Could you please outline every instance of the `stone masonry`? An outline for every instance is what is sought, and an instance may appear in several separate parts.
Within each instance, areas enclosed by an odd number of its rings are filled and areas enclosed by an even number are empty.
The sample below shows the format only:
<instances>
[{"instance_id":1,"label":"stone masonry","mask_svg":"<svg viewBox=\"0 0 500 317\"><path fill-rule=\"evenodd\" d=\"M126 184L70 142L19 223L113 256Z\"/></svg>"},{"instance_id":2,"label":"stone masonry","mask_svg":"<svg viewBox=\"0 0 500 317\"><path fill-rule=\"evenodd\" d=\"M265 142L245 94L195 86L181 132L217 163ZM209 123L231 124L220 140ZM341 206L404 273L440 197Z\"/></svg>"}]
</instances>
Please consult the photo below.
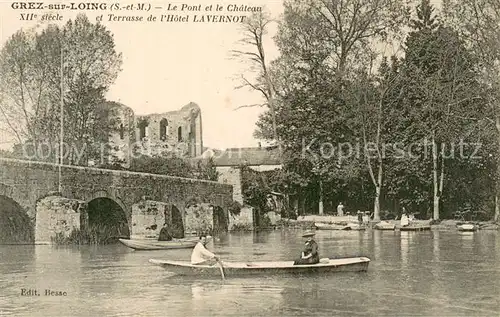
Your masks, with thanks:
<instances>
[{"instance_id":1,"label":"stone masonry","mask_svg":"<svg viewBox=\"0 0 500 317\"><path fill-rule=\"evenodd\" d=\"M174 205L180 212L185 222L186 207L188 207L190 201L197 201L221 207L227 213L228 207L233 199L232 186L216 182L135 172L100 169L96 168L71 166L61 166L61 196L65 198L88 203L97 198L107 198L112 200L121 207L129 225L130 232L135 231L132 227L132 209L134 204L143 201L146 196L148 200ZM57 192L59 183L58 166L55 164L0 158L0 194L12 199L17 202L35 225L37 216L37 203L51 192Z\"/></svg>"}]
</instances>

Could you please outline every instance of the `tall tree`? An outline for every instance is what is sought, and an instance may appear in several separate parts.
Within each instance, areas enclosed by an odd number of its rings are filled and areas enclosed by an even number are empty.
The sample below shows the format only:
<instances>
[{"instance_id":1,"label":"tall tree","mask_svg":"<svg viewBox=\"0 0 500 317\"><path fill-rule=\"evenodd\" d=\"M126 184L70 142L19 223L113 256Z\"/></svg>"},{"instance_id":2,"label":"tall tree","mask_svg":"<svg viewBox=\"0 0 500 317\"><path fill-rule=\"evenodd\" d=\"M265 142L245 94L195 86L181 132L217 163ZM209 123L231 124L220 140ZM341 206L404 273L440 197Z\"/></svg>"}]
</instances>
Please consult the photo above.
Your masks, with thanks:
<instances>
[{"instance_id":1,"label":"tall tree","mask_svg":"<svg viewBox=\"0 0 500 317\"><path fill-rule=\"evenodd\" d=\"M418 23L414 23L414 30L406 40L406 44L404 64L405 80L404 105L410 113L408 120L413 121L410 125L413 130L413 141L424 139L430 140L433 187L433 219L439 219L440 204L445 184L446 166L451 159L444 153L459 140L466 138L468 134L474 127L469 120L456 117L458 113L465 114L481 110L481 87L477 79L474 56L467 50L458 33L449 27L435 25L430 16L431 6L427 0L423 0L420 6L420 13L418 19Z\"/></svg>"},{"instance_id":2,"label":"tall tree","mask_svg":"<svg viewBox=\"0 0 500 317\"><path fill-rule=\"evenodd\" d=\"M361 133L360 137L363 142L363 155L365 160L369 175L374 187L373 218L376 221L380 220L381 202L381 196L383 191L385 167L384 166L388 156L393 156L394 152L394 148L387 148L387 144L395 139L393 135L390 139L390 134L395 132L390 130L396 121L397 117L393 116L394 112L390 110L400 101L402 90L399 69L399 62L397 58L393 56L390 64L385 56L380 66L376 73L359 73L354 81L350 84L351 105L353 114L358 114L353 117L352 123Z\"/></svg>"},{"instance_id":3,"label":"tall tree","mask_svg":"<svg viewBox=\"0 0 500 317\"><path fill-rule=\"evenodd\" d=\"M483 81L488 87L487 101L490 107L488 120L494 123L496 130L497 154L500 149L500 40L500 2L493 0L466 0L462 1L450 0L443 0L443 9L447 22L455 26L469 46L480 60L480 69ZM500 217L500 158L496 163L496 184L494 220L498 221Z\"/></svg>"},{"instance_id":4,"label":"tall tree","mask_svg":"<svg viewBox=\"0 0 500 317\"><path fill-rule=\"evenodd\" d=\"M357 171L355 160L341 162L333 159L331 153L337 145L347 142L354 132L346 125L352 113L347 111L342 91L359 69L365 70L371 66L375 49L380 42L396 36L409 16L408 8L405 2L388 0L374 1L342 1L310 0L306 1L290 0L285 2L284 16L275 40L280 50L281 56L273 65L273 73L277 74L275 84L281 98L278 110L278 133L282 134L287 152L296 156L306 148L308 154L312 152L317 154L306 157L311 165L312 177L310 181L317 184L319 195L319 213L323 212L323 192L332 192L332 181ZM270 115L264 114L258 124L260 134L265 135L268 131ZM340 150L335 155L339 158L343 155ZM307 148L312 140L314 144ZM322 154L326 149L329 154Z\"/></svg>"},{"instance_id":5,"label":"tall tree","mask_svg":"<svg viewBox=\"0 0 500 317\"><path fill-rule=\"evenodd\" d=\"M0 108L4 125L14 134L19 143L30 143L37 147L39 142L43 142L53 150L58 148L60 140L61 115L60 110L61 90L64 94L64 142L74 150L68 162L77 163L86 163L76 161L78 152L88 156L91 146L101 139L102 130L95 127L101 117L100 107L104 101L104 95L119 73L122 60L121 54L116 52L112 34L103 25L91 23L86 16L81 14L74 21L70 20L61 28L51 24L39 33L18 31L5 45L0 56L1 89ZM52 156L44 159L56 159Z\"/></svg>"}]
</instances>

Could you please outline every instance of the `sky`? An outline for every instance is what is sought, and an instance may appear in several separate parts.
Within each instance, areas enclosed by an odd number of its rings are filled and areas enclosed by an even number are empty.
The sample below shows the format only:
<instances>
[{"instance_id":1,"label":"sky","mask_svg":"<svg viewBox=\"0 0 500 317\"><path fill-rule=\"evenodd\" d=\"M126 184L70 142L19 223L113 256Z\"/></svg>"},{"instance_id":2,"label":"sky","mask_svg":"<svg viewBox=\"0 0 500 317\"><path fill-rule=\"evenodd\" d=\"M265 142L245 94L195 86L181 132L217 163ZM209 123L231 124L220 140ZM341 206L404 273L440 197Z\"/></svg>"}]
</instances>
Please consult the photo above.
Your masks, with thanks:
<instances>
[{"instance_id":1,"label":"sky","mask_svg":"<svg viewBox=\"0 0 500 317\"><path fill-rule=\"evenodd\" d=\"M176 110L191 102L198 103L202 112L204 146L218 148L257 146L258 141L252 138L258 116L265 109L260 107L235 109L241 105L261 103L262 99L259 93L246 89L236 89L240 84L241 73L252 79L255 74L248 70L248 65L231 57L230 50L241 48L238 43L241 36L240 23L214 23L114 22L104 21L103 23L114 35L116 50L123 54L122 70L106 96L108 100L120 102L133 109L136 114L160 113ZM4 44L11 35L21 28L31 28L41 21L20 21L20 14L25 12L46 13L51 11L15 10L11 8L11 1L0 0L0 46ZM183 1L162 1L150 2L153 6L158 5L165 7L168 3L175 4L201 5L218 4L245 4L251 6L265 6L273 17L279 17L283 10L282 0L221 1L199 0L185 0ZM271 37L276 31L276 26L272 24L269 34L266 38L266 54L270 60L279 55ZM148 16L153 12L127 11L107 11L103 14L136 15ZM63 22L75 17L78 11L59 11L63 17ZM91 21L104 12L95 12L87 11ZM6 136L0 136L0 144L8 141ZM155 16L168 11L154 10ZM121 4L134 3L132 0ZM227 11L223 14L235 14ZM240 11L237 15L246 15Z\"/></svg>"},{"instance_id":2,"label":"sky","mask_svg":"<svg viewBox=\"0 0 500 317\"><path fill-rule=\"evenodd\" d=\"M258 107L235 109L244 105L262 103L262 98L259 93L248 89L236 89L241 83L240 78L241 74L253 79L255 74L248 70L248 64L231 57L230 51L239 48L238 41L241 37L240 24L213 23L115 22L104 21L103 23L113 33L117 51L123 54L122 70L106 97L110 100L120 102L133 109L136 114L160 113L176 110L191 102L197 103L202 111L204 146L218 148L257 146L258 140L252 138L258 116L265 108ZM20 13L37 11L15 10L11 8L12 1L0 0L0 45L2 46L11 35L21 28L31 28L40 21L19 21ZM274 18L279 18L283 11L282 0L236 0L230 1L194 0L160 1L151 2L152 6L183 5L198 5L233 4L253 6L265 6ZM272 40L272 36L276 33L276 24L272 24L265 42L266 55L269 61L278 56L277 49ZM92 21L97 15L110 13L149 16L152 12L142 13L138 11L86 11ZM63 22L75 17L80 11L62 11ZM0 148L5 148L6 136L0 135ZM154 10L155 15L173 13L162 10ZM440 7L440 0L430 0L436 7ZM65 4L71 1L60 1ZM120 4L133 3L129 1Z\"/></svg>"}]
</instances>

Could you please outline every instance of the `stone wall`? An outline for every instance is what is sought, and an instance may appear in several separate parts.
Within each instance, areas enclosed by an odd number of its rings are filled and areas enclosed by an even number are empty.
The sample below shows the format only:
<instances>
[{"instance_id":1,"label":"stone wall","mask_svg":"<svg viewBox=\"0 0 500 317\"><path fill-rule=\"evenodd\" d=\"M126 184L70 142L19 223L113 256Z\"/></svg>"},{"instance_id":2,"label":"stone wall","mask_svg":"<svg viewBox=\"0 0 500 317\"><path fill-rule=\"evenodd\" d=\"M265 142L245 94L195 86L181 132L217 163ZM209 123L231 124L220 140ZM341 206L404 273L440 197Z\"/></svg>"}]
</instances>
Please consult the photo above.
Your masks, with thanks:
<instances>
[{"instance_id":1,"label":"stone wall","mask_svg":"<svg viewBox=\"0 0 500 317\"><path fill-rule=\"evenodd\" d=\"M183 214L189 201L194 201L221 206L224 210L228 210L228 206L232 203L232 187L216 182L135 172L109 170L85 167L63 166L61 170L62 174L62 197L88 202L97 198L109 198L118 204L123 210L129 224L129 228L132 232L132 206L148 197L148 199L173 205ZM32 220L34 225L37 214L36 207L38 200L51 192L58 191L58 168L56 164L33 162L0 158L0 190L8 197L17 202Z\"/></svg>"},{"instance_id":2,"label":"stone wall","mask_svg":"<svg viewBox=\"0 0 500 317\"><path fill-rule=\"evenodd\" d=\"M233 200L243 204L242 184L241 183L242 180L241 175L241 170L236 167L216 167L217 172L219 172L219 177L218 181L223 184L232 185L233 189Z\"/></svg>"},{"instance_id":3,"label":"stone wall","mask_svg":"<svg viewBox=\"0 0 500 317\"><path fill-rule=\"evenodd\" d=\"M138 142L137 150L142 154L147 155L163 155L161 153L174 152L181 156L185 155L191 157L195 157L202 154L203 147L201 111L198 105L194 103L190 103L177 111L173 111L157 114L144 115L135 117L135 135ZM141 137L141 125L145 125L145 138Z\"/></svg>"},{"instance_id":4,"label":"stone wall","mask_svg":"<svg viewBox=\"0 0 500 317\"><path fill-rule=\"evenodd\" d=\"M188 234L197 234L210 232L214 228L213 217L213 207L206 203L203 203L190 206L185 209L185 215L184 220L185 232Z\"/></svg>"},{"instance_id":5,"label":"stone wall","mask_svg":"<svg viewBox=\"0 0 500 317\"><path fill-rule=\"evenodd\" d=\"M117 159L125 163L121 164L126 167L130 165L130 158L132 151L132 147L135 142L134 113L130 108L118 103L113 102L109 102L105 105L110 108L111 113L114 117L109 118L109 124L116 129L111 132L108 140L110 148L110 157L108 158L111 163L116 159Z\"/></svg>"},{"instance_id":6,"label":"stone wall","mask_svg":"<svg viewBox=\"0 0 500 317\"><path fill-rule=\"evenodd\" d=\"M228 229L229 231L242 230L254 230L253 208L248 206L245 206L241 209L240 214L236 215L229 214L229 222Z\"/></svg>"},{"instance_id":7,"label":"stone wall","mask_svg":"<svg viewBox=\"0 0 500 317\"><path fill-rule=\"evenodd\" d=\"M131 228L131 239L138 238L158 238L159 233L165 222L170 222L170 211L169 204L161 202L148 200L144 200L132 205Z\"/></svg>"},{"instance_id":8,"label":"stone wall","mask_svg":"<svg viewBox=\"0 0 500 317\"><path fill-rule=\"evenodd\" d=\"M35 240L36 244L50 244L60 234L60 238L68 238L73 230L77 230L81 228L81 217L84 216L85 210L85 203L82 201L56 196L48 196L37 202L36 209Z\"/></svg>"}]
</instances>

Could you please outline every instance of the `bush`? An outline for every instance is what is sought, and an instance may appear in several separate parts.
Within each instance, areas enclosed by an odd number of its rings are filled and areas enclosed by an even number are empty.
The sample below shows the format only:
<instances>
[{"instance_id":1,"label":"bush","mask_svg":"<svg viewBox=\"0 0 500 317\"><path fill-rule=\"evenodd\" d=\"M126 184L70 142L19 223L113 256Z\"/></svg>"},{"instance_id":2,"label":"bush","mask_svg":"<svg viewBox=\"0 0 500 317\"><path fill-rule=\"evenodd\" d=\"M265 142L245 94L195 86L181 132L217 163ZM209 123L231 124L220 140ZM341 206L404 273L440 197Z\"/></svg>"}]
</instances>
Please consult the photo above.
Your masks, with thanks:
<instances>
[{"instance_id":1,"label":"bush","mask_svg":"<svg viewBox=\"0 0 500 317\"><path fill-rule=\"evenodd\" d=\"M229 212L234 216L238 216L241 212L241 210L243 207L239 202L235 201L233 201L228 207Z\"/></svg>"},{"instance_id":2,"label":"bush","mask_svg":"<svg viewBox=\"0 0 500 317\"><path fill-rule=\"evenodd\" d=\"M232 227L231 231L252 231L252 226L249 224L242 223L240 224L236 224Z\"/></svg>"},{"instance_id":3,"label":"bush","mask_svg":"<svg viewBox=\"0 0 500 317\"><path fill-rule=\"evenodd\" d=\"M116 243L121 236L122 238L121 230L121 226L111 226L103 224L96 225L92 225L84 229L73 229L67 238L63 233L57 233L56 236L51 239L53 244L62 245L100 245Z\"/></svg>"},{"instance_id":4,"label":"bush","mask_svg":"<svg viewBox=\"0 0 500 317\"><path fill-rule=\"evenodd\" d=\"M267 228L272 226L271 221L268 215L267 214L263 214L260 216L259 223L259 227L262 228Z\"/></svg>"}]
</instances>

